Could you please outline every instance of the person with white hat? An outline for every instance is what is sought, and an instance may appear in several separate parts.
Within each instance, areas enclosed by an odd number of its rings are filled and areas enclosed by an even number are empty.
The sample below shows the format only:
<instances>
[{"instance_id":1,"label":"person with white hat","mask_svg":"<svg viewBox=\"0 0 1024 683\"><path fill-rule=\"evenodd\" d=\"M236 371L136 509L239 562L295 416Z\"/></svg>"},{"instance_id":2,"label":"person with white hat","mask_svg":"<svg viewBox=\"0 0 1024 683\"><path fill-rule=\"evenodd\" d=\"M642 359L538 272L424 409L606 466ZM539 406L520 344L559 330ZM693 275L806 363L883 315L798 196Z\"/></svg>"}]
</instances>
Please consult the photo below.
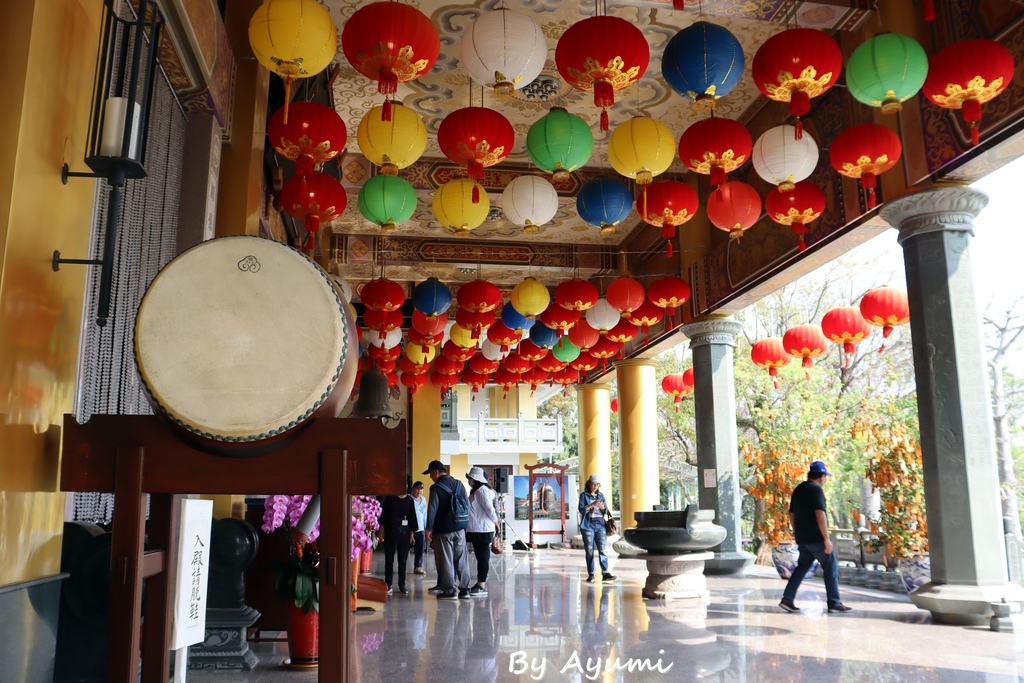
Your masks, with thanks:
<instances>
[{"instance_id":1,"label":"person with white hat","mask_svg":"<svg viewBox=\"0 0 1024 683\"><path fill-rule=\"evenodd\" d=\"M492 543L499 521L495 507L495 493L488 484L486 475L481 467L473 466L467 475L470 485L470 520L466 535L467 543L472 545L477 564L477 582L469 591L470 597L486 597L488 593L486 587Z\"/></svg>"},{"instance_id":2,"label":"person with white hat","mask_svg":"<svg viewBox=\"0 0 1024 683\"><path fill-rule=\"evenodd\" d=\"M606 500L600 490L601 483L600 478L597 474L592 474L586 482L585 490L580 493L578 510L581 516L580 529L584 546L588 573L587 582L594 583L594 553L596 548L599 558L603 581L610 581L617 578L609 572L605 545L607 536L605 521L609 514Z\"/></svg>"}]
</instances>

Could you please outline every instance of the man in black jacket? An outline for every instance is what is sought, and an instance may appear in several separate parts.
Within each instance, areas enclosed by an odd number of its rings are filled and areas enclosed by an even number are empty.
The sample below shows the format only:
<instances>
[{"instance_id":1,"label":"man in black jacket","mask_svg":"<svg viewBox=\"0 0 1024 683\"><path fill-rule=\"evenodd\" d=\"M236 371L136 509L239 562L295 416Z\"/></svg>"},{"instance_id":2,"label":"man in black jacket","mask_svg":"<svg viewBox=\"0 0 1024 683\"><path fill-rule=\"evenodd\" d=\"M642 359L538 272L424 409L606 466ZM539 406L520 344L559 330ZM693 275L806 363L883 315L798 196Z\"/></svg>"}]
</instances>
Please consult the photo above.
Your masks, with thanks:
<instances>
[{"instance_id":1,"label":"man in black jacket","mask_svg":"<svg viewBox=\"0 0 1024 683\"><path fill-rule=\"evenodd\" d=\"M433 544L438 575L439 599L452 600L460 598L469 598L470 577L464 526L457 528L450 521L453 495L464 497L468 508L468 495L462 483L448 474L444 464L435 460L430 463L424 474L429 475L434 483L430 488L426 528L426 540L428 544ZM458 591L456 591L456 566L458 578Z\"/></svg>"},{"instance_id":2,"label":"man in black jacket","mask_svg":"<svg viewBox=\"0 0 1024 683\"><path fill-rule=\"evenodd\" d=\"M399 496L389 496L384 499L378 536L383 542L385 558L385 580L388 590L388 595L392 595L394 563L397 554L398 574L398 589L400 594L408 595L406 584L406 560L413 541L415 532L419 531L413 499L406 494Z\"/></svg>"},{"instance_id":3,"label":"man in black jacket","mask_svg":"<svg viewBox=\"0 0 1024 683\"><path fill-rule=\"evenodd\" d=\"M821 567L826 590L828 612L848 612L852 609L841 603L838 585L838 564L828 532L825 497L822 486L830 474L822 461L815 461L810 464L807 479L795 488L792 495L789 516L799 554L798 562L786 586L780 607L789 612L799 612L801 608L795 607L794 600L799 586L815 559Z\"/></svg>"}]
</instances>

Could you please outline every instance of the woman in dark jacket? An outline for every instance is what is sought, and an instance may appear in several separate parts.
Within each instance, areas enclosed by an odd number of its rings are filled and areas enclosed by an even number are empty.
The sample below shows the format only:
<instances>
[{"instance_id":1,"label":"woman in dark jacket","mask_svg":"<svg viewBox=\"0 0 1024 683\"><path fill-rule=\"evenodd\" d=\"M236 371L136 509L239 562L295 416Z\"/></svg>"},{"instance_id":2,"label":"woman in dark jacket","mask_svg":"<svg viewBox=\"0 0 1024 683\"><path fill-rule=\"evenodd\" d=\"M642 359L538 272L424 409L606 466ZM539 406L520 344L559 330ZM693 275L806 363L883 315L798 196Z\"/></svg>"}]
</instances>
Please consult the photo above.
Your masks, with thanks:
<instances>
[{"instance_id":1,"label":"woman in dark jacket","mask_svg":"<svg viewBox=\"0 0 1024 683\"><path fill-rule=\"evenodd\" d=\"M594 582L594 552L596 547L599 557L603 580L608 581L616 579L609 571L605 546L606 542L605 518L608 514L606 501L600 490L601 483L599 477L593 473L586 482L585 490L580 494L579 505L579 512L581 516L580 527L584 545L588 575L587 582Z\"/></svg>"}]
</instances>

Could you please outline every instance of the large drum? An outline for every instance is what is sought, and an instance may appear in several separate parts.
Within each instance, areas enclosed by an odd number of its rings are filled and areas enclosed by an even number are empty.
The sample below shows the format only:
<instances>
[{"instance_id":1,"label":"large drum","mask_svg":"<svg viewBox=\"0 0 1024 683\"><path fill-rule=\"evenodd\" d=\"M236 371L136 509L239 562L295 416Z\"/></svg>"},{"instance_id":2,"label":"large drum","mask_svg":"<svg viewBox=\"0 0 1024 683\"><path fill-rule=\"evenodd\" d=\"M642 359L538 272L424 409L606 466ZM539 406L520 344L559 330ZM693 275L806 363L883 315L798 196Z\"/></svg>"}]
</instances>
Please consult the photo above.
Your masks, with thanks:
<instances>
[{"instance_id":1,"label":"large drum","mask_svg":"<svg viewBox=\"0 0 1024 683\"><path fill-rule=\"evenodd\" d=\"M350 394L359 363L355 324L350 307L324 270L300 252L279 243L258 237L236 236L207 241L179 255L160 271L145 293L136 319L134 349L140 376L157 410L180 428L212 445L259 444L293 432L314 416L336 417Z\"/></svg>"}]
</instances>

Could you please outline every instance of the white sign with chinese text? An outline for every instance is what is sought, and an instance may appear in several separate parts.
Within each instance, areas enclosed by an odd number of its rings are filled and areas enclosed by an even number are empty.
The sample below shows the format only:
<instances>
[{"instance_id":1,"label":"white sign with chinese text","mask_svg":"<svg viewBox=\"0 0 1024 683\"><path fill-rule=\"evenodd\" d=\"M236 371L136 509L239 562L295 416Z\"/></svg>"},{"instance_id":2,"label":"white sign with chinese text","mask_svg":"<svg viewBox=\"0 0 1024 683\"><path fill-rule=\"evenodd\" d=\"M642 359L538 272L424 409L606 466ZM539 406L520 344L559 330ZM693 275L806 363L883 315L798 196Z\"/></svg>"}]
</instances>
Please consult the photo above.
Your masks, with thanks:
<instances>
[{"instance_id":1,"label":"white sign with chinese text","mask_svg":"<svg viewBox=\"0 0 1024 683\"><path fill-rule=\"evenodd\" d=\"M208 500L182 499L181 504L177 566L177 577L175 589L171 649L176 650L201 642L205 639L205 623L210 552L210 542L213 502Z\"/></svg>"},{"instance_id":2,"label":"white sign with chinese text","mask_svg":"<svg viewBox=\"0 0 1024 683\"><path fill-rule=\"evenodd\" d=\"M717 488L717 469L703 469L704 488Z\"/></svg>"}]
</instances>

